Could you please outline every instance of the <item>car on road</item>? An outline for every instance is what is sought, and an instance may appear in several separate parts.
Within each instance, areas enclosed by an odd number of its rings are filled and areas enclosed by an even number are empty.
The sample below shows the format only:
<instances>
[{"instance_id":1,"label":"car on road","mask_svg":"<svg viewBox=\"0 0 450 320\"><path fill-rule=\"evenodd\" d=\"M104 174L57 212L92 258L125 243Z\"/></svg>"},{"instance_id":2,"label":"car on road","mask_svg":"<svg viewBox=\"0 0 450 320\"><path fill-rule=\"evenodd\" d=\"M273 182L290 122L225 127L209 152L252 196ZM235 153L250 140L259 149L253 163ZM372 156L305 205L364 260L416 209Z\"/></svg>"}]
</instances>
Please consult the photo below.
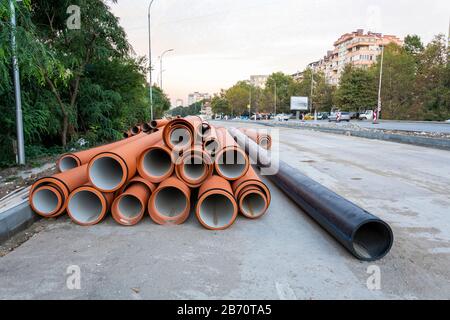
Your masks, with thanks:
<instances>
[{"instance_id":1,"label":"car on road","mask_svg":"<svg viewBox=\"0 0 450 320\"><path fill-rule=\"evenodd\" d=\"M359 116L359 120L373 120L373 111L371 110L366 110L365 112L360 114Z\"/></svg>"},{"instance_id":2,"label":"car on road","mask_svg":"<svg viewBox=\"0 0 450 320\"><path fill-rule=\"evenodd\" d=\"M279 114L275 116L275 120L278 121L288 121L290 117L289 115L283 114Z\"/></svg>"},{"instance_id":3,"label":"car on road","mask_svg":"<svg viewBox=\"0 0 450 320\"><path fill-rule=\"evenodd\" d=\"M343 121L350 122L351 118L350 117L350 113L348 112L340 112L341 116L340 117L340 121ZM331 122L338 122L338 112L335 112L331 113L329 117L328 116L328 121Z\"/></svg>"},{"instance_id":4,"label":"car on road","mask_svg":"<svg viewBox=\"0 0 450 320\"><path fill-rule=\"evenodd\" d=\"M329 116L329 113L327 112L319 112L317 115L317 119L320 120L327 120Z\"/></svg>"}]
</instances>

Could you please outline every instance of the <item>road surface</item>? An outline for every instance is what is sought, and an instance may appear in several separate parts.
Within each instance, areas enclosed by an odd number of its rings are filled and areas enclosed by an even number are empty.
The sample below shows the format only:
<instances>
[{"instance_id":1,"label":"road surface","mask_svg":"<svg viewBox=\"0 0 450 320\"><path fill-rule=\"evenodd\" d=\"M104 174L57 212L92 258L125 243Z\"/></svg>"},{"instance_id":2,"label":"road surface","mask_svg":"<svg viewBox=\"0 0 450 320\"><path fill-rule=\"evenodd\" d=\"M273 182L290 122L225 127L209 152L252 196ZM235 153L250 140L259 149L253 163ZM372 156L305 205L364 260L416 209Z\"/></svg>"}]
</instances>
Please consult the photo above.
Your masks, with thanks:
<instances>
[{"instance_id":1,"label":"road surface","mask_svg":"<svg viewBox=\"0 0 450 320\"><path fill-rule=\"evenodd\" d=\"M279 136L283 143L280 147L281 158L311 177L390 223L395 235L395 243L389 255L377 263L361 263L354 258L271 183L267 182L272 192L273 202L268 213L261 220L250 221L240 217L230 229L222 232L213 232L203 229L193 216L182 226L164 227L153 224L148 217L136 227L119 227L111 218L96 226L87 228L74 225L66 218L43 222L43 230L14 250L0 259L0 299L212 299L395 299L450 299L450 199L449 195L450 175L450 152L382 141L376 141L312 131L281 128ZM66 284L68 267L77 265L81 272L81 289L69 290ZM381 290L369 290L366 283L369 276L367 269L374 264L381 270ZM227 127L227 123L216 123Z\"/></svg>"},{"instance_id":2,"label":"road surface","mask_svg":"<svg viewBox=\"0 0 450 320\"><path fill-rule=\"evenodd\" d=\"M357 125L363 128L402 131L422 132L435 133L450 134L450 123L422 122L391 121L382 121L378 124L374 124L370 121L361 121L353 120L349 123ZM321 120L316 122L312 121L306 121L305 123L315 124L319 124L323 126L329 125L328 120ZM336 125L345 127L348 123L346 122L341 122ZM289 120L289 122L299 122L296 120ZM332 124L336 124L334 121Z\"/></svg>"}]
</instances>

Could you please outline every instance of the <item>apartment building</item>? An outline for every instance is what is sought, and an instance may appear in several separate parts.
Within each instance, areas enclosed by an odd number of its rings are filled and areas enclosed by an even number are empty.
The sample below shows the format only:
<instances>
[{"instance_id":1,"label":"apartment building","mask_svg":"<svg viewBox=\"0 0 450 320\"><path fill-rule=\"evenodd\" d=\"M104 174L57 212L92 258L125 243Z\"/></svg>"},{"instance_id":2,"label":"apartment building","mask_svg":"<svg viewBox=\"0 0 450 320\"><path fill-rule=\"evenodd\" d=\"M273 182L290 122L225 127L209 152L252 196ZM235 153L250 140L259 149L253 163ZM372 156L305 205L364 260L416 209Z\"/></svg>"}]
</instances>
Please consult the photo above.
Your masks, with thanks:
<instances>
[{"instance_id":1,"label":"apartment building","mask_svg":"<svg viewBox=\"0 0 450 320\"><path fill-rule=\"evenodd\" d=\"M211 99L211 95L207 93L206 93L195 92L188 95L188 106L189 106L197 102L204 100L209 100Z\"/></svg>"},{"instance_id":2,"label":"apartment building","mask_svg":"<svg viewBox=\"0 0 450 320\"><path fill-rule=\"evenodd\" d=\"M358 67L367 68L377 62L377 58L381 53L382 47L390 43L395 43L399 45L403 45L403 41L399 38L393 35L384 35L380 33L369 32L365 34L363 28L356 31L342 35L334 44L334 50L330 50L323 58L307 65L316 72L321 71L325 74L326 81L330 84L337 85L344 69L347 64L351 64Z\"/></svg>"}]
</instances>

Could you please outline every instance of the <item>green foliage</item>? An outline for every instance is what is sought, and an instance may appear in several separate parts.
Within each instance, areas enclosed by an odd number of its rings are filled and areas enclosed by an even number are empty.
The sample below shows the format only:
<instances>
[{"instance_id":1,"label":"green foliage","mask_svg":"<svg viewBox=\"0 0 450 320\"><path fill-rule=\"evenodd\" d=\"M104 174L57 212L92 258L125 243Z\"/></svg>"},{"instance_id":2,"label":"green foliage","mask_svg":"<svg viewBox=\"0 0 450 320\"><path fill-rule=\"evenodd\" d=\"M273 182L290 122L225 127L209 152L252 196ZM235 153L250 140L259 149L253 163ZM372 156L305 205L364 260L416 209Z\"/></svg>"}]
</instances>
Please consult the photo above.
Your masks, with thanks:
<instances>
[{"instance_id":1,"label":"green foliage","mask_svg":"<svg viewBox=\"0 0 450 320\"><path fill-rule=\"evenodd\" d=\"M343 111L363 110L376 108L377 102L377 83L373 72L365 69L353 67L351 65L347 65L344 70L340 80L340 84L336 91L335 98L336 105Z\"/></svg>"},{"instance_id":2,"label":"green foliage","mask_svg":"<svg viewBox=\"0 0 450 320\"><path fill-rule=\"evenodd\" d=\"M382 88L382 114L385 119L404 119L410 116L409 110L412 104L415 78L415 58L410 54L406 48L394 44L390 44L385 47L384 54ZM373 84L377 89L380 71L380 63L378 62L370 71L372 74L372 78L376 80Z\"/></svg>"},{"instance_id":3,"label":"green foliage","mask_svg":"<svg viewBox=\"0 0 450 320\"><path fill-rule=\"evenodd\" d=\"M407 35L404 40L404 48L407 53L411 55L417 55L424 51L424 46L422 42L420 37L417 35Z\"/></svg>"},{"instance_id":4,"label":"green foliage","mask_svg":"<svg viewBox=\"0 0 450 320\"><path fill-rule=\"evenodd\" d=\"M105 2L100 0L57 0L51 1L37 0L16 3L17 27L15 31L17 42L17 55L20 69L26 153L28 158L51 154L55 150L62 151L64 146L69 147L80 138L87 139L93 145L119 138L121 132L132 125L150 120L149 90L146 81L146 60L133 57L125 33ZM15 103L12 82L12 62L10 13L8 1L0 1L0 114L0 128L1 166L15 162L13 146L16 134L15 129ZM157 87L153 87L154 115L159 118L170 107L170 103L166 95ZM67 8L71 4L79 5L81 9L81 30L70 30L66 28Z\"/></svg>"},{"instance_id":5,"label":"green foliage","mask_svg":"<svg viewBox=\"0 0 450 320\"><path fill-rule=\"evenodd\" d=\"M187 107L180 106L172 109L168 113L173 116L178 116L185 117L191 115L199 115L201 110L202 104L206 102L205 101L202 101L195 103Z\"/></svg>"}]
</instances>

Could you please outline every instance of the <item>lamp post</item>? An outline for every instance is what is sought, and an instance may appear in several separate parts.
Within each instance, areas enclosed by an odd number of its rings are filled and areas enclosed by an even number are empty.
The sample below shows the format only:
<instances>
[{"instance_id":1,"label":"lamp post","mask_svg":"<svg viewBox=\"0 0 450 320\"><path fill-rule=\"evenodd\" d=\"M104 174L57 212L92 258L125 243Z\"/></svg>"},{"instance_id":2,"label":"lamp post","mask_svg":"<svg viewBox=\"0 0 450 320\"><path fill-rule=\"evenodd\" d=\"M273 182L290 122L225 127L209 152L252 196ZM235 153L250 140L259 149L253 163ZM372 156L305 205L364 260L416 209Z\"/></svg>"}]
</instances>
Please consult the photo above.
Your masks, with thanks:
<instances>
[{"instance_id":1,"label":"lamp post","mask_svg":"<svg viewBox=\"0 0 450 320\"><path fill-rule=\"evenodd\" d=\"M149 50L149 92L150 106L151 120L153 120L153 104L152 83L152 65L151 44L151 7L154 1L155 0L151 0L148 7L148 22Z\"/></svg>"},{"instance_id":2,"label":"lamp post","mask_svg":"<svg viewBox=\"0 0 450 320\"><path fill-rule=\"evenodd\" d=\"M171 49L164 51L160 56L160 86L161 92L163 89L163 58L165 54L169 52L173 52L174 50L175 49Z\"/></svg>"},{"instance_id":3,"label":"lamp post","mask_svg":"<svg viewBox=\"0 0 450 320\"><path fill-rule=\"evenodd\" d=\"M10 0L11 20L11 38L13 71L14 75L15 100L16 104L16 124L17 136L18 164L25 165L24 133L23 132L23 121L22 108L21 97L20 76L19 71L18 60L16 54L16 40L15 36L16 28L16 20L14 2Z\"/></svg>"},{"instance_id":4,"label":"lamp post","mask_svg":"<svg viewBox=\"0 0 450 320\"><path fill-rule=\"evenodd\" d=\"M381 109L382 107L381 95L382 85L383 66L384 56L384 44L382 44L381 51L380 71L379 81L378 96L378 101L377 105L376 116L373 120L373 124L378 124L379 122Z\"/></svg>"}]
</instances>

